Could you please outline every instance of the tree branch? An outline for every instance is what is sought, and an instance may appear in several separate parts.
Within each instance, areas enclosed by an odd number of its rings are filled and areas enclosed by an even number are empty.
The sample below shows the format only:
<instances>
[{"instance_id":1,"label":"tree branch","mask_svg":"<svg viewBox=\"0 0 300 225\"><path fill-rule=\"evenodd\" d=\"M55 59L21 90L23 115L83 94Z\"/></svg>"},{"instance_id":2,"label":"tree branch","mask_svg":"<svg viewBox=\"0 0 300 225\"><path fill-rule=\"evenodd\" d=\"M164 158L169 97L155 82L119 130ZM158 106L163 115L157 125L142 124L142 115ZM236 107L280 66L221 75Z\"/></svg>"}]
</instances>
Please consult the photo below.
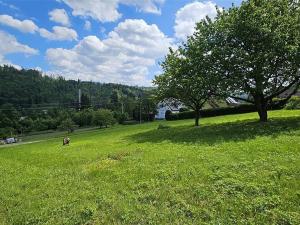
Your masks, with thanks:
<instances>
[{"instance_id":1,"label":"tree branch","mask_svg":"<svg viewBox=\"0 0 300 225\"><path fill-rule=\"evenodd\" d=\"M291 83L287 86L281 90L280 90L265 98L266 100L270 100L275 97L291 88L292 86L296 84L296 87L298 87L300 83L299 81L299 77L296 79Z\"/></svg>"}]
</instances>

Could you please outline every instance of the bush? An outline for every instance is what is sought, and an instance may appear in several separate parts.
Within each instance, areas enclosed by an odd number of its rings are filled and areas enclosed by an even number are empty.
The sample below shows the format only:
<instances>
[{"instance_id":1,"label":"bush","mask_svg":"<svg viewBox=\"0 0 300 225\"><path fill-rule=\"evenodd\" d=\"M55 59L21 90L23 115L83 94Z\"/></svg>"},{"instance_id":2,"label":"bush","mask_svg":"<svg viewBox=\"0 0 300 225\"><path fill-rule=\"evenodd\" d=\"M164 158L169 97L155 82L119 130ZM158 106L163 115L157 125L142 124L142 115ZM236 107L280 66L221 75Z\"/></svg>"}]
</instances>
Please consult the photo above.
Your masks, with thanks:
<instances>
[{"instance_id":1,"label":"bush","mask_svg":"<svg viewBox=\"0 0 300 225\"><path fill-rule=\"evenodd\" d=\"M253 112L257 111L255 106L254 105L246 104L241 104L241 105L234 107L228 107L212 109L205 109L200 111L200 117L211 117L223 115L236 114L246 113ZM187 119L191 119L195 118L195 112L193 111L188 111L184 112L167 114L166 112L166 120L176 120Z\"/></svg>"},{"instance_id":2,"label":"bush","mask_svg":"<svg viewBox=\"0 0 300 225\"><path fill-rule=\"evenodd\" d=\"M294 109L300 109L300 97L296 96L294 96L290 98L285 107L285 109L291 110Z\"/></svg>"},{"instance_id":3,"label":"bush","mask_svg":"<svg viewBox=\"0 0 300 225\"><path fill-rule=\"evenodd\" d=\"M77 127L77 126L73 121L73 120L69 118L67 119L62 121L60 125L59 124L58 129L67 131L68 133L72 133Z\"/></svg>"},{"instance_id":4,"label":"bush","mask_svg":"<svg viewBox=\"0 0 300 225\"><path fill-rule=\"evenodd\" d=\"M114 116L113 118L113 114L110 110L104 109L100 109L95 112L93 118L93 124L100 127L100 128L104 126L107 127L110 125L112 125L116 123Z\"/></svg>"},{"instance_id":5,"label":"bush","mask_svg":"<svg viewBox=\"0 0 300 225\"><path fill-rule=\"evenodd\" d=\"M118 122L119 124L123 124L124 122L128 120L129 116L128 113L124 112L126 113L114 112L114 117Z\"/></svg>"},{"instance_id":6,"label":"bush","mask_svg":"<svg viewBox=\"0 0 300 225\"><path fill-rule=\"evenodd\" d=\"M190 110L187 108L181 108L180 107L179 112L185 112Z\"/></svg>"},{"instance_id":7,"label":"bush","mask_svg":"<svg viewBox=\"0 0 300 225\"><path fill-rule=\"evenodd\" d=\"M46 121L43 119L37 118L39 119L34 120L33 123L33 130L37 131L41 131L48 130L48 126L47 121Z\"/></svg>"},{"instance_id":8,"label":"bush","mask_svg":"<svg viewBox=\"0 0 300 225\"><path fill-rule=\"evenodd\" d=\"M175 115L173 114L172 113L170 110L167 110L165 113L165 119L168 120L173 120L172 117L172 115Z\"/></svg>"}]
</instances>

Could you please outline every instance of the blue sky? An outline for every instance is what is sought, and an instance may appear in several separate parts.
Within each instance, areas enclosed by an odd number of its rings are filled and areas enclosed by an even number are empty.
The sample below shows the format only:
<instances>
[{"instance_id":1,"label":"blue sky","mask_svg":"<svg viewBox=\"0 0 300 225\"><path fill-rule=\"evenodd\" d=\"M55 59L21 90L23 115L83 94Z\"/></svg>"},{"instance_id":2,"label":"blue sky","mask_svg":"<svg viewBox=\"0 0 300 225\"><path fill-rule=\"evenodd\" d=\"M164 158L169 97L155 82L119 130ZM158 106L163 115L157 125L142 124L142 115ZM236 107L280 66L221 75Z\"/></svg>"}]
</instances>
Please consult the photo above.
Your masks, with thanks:
<instances>
[{"instance_id":1,"label":"blue sky","mask_svg":"<svg viewBox=\"0 0 300 225\"><path fill-rule=\"evenodd\" d=\"M215 6L227 8L233 3L238 6L242 0L192 1L188 0L61 0L0 0L0 39L2 43L0 47L0 64L11 64L17 67L30 68L37 68L48 74L61 75L69 79L91 80L101 82L112 82L132 85L149 86L153 77L161 72L158 63L162 60L169 48L185 40L186 36L192 33L195 22L206 16L214 17L216 12Z\"/></svg>"}]
</instances>

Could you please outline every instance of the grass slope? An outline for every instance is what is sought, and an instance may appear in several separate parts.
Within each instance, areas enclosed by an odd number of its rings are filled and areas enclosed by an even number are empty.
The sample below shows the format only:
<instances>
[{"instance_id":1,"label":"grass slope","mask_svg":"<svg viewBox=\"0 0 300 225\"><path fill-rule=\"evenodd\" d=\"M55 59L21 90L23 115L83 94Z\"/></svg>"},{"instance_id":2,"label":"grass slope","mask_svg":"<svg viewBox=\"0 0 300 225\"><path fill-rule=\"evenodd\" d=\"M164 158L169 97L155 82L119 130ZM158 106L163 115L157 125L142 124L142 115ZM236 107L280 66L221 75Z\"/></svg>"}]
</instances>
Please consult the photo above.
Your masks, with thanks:
<instances>
[{"instance_id":1,"label":"grass slope","mask_svg":"<svg viewBox=\"0 0 300 225\"><path fill-rule=\"evenodd\" d=\"M132 126L119 126L105 130L97 130L71 135L71 146L63 147L61 137L37 143L0 148L0 224L298 224L300 219L300 111L274 111L269 113L271 118L270 123L258 124L256 113L202 119L200 128L194 128L192 120L165 122L171 128L156 130L159 122Z\"/></svg>"}]
</instances>

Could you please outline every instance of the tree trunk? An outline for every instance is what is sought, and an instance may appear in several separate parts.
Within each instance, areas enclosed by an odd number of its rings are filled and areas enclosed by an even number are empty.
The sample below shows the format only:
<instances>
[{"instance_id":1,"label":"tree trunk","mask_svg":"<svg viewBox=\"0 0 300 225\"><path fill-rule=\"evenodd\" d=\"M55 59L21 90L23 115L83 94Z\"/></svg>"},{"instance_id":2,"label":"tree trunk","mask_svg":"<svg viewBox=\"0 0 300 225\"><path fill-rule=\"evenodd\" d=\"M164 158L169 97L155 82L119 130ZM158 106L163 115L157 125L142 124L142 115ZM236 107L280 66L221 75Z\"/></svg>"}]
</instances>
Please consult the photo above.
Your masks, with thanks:
<instances>
[{"instance_id":1,"label":"tree trunk","mask_svg":"<svg viewBox=\"0 0 300 225\"><path fill-rule=\"evenodd\" d=\"M195 126L198 127L199 125L200 114L200 110L198 109L196 109L195 112Z\"/></svg>"},{"instance_id":2,"label":"tree trunk","mask_svg":"<svg viewBox=\"0 0 300 225\"><path fill-rule=\"evenodd\" d=\"M259 97L255 97L255 104L258 111L259 116L260 118L260 122L267 122L268 120L267 106L267 102L264 98L263 96L257 96Z\"/></svg>"}]
</instances>

